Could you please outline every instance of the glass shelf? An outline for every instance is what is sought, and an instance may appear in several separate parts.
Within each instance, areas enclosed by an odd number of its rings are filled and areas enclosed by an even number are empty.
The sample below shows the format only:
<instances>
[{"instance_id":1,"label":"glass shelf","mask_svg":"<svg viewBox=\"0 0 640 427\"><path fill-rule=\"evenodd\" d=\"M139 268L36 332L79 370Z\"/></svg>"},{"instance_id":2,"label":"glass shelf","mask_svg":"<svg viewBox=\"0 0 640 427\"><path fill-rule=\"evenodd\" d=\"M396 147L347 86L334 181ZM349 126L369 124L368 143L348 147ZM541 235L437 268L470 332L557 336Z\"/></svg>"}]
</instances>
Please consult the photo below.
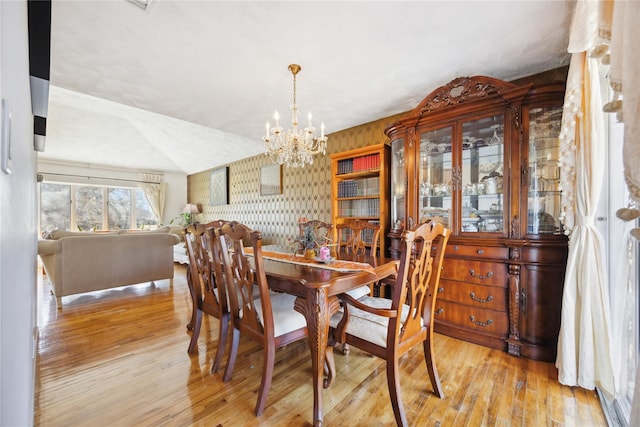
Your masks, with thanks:
<instances>
[{"instance_id":1,"label":"glass shelf","mask_svg":"<svg viewBox=\"0 0 640 427\"><path fill-rule=\"evenodd\" d=\"M504 198L503 191L504 147L504 115L493 115L462 123L462 138L453 146L453 127L446 127L425 132L420 135L419 180L419 192L420 222L430 218L435 218L450 227L451 213L454 208L462 211L460 223L456 228L463 232L476 232L503 233L503 214ZM461 162L452 155L452 149L462 153Z\"/></svg>"},{"instance_id":2,"label":"glass shelf","mask_svg":"<svg viewBox=\"0 0 640 427\"><path fill-rule=\"evenodd\" d=\"M504 155L504 115L494 115L462 123L462 165L461 174L462 232L487 232L500 233L504 232L503 223L503 215L504 197L503 193Z\"/></svg>"},{"instance_id":3,"label":"glass shelf","mask_svg":"<svg viewBox=\"0 0 640 427\"><path fill-rule=\"evenodd\" d=\"M542 107L530 109L529 114L529 148L528 171L529 177L527 215L527 234L558 234L562 232L561 215L561 199L562 193L560 189L559 137L562 112L562 107Z\"/></svg>"},{"instance_id":4,"label":"glass shelf","mask_svg":"<svg viewBox=\"0 0 640 427\"><path fill-rule=\"evenodd\" d=\"M417 134L399 133L392 139L391 214L394 225L405 220L415 223L432 218L440 220L457 234L476 233L494 233L503 236L541 234L562 234L562 193L560 185L560 146L558 138L561 124L562 106L541 103L523 108L521 116L512 117L512 113L500 108L484 111L474 116L470 115L413 128ZM515 130L513 117L523 117L527 123L517 125L523 132L525 146L521 147L521 134Z\"/></svg>"},{"instance_id":5,"label":"glass shelf","mask_svg":"<svg viewBox=\"0 0 640 427\"><path fill-rule=\"evenodd\" d=\"M423 133L420 137L419 158L419 196L420 216L419 221L423 222L430 218L442 223L449 228L450 223L452 204L452 152L452 130L449 126Z\"/></svg>"},{"instance_id":6,"label":"glass shelf","mask_svg":"<svg viewBox=\"0 0 640 427\"><path fill-rule=\"evenodd\" d=\"M391 142L391 169L392 173L391 200L391 228L402 228L401 223L405 216L405 183L404 172L405 164L404 139L398 139Z\"/></svg>"}]
</instances>

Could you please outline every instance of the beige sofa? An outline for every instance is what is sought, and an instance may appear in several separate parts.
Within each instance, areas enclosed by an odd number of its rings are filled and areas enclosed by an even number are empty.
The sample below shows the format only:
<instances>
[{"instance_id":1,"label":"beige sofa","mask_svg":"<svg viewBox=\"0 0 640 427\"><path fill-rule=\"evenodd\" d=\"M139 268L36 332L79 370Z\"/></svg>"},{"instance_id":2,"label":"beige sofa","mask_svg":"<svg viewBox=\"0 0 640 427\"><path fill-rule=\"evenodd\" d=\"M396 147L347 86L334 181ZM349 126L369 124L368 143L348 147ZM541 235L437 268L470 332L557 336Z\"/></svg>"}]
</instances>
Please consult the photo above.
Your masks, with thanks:
<instances>
[{"instance_id":1,"label":"beige sofa","mask_svg":"<svg viewBox=\"0 0 640 427\"><path fill-rule=\"evenodd\" d=\"M173 248L180 240L179 236L169 233L169 226L153 231L96 233L82 232L53 231L47 239L38 240L38 252L57 301L58 309L62 308L61 298L65 296L170 278L170 286L173 286L174 267L173 260Z\"/></svg>"},{"instance_id":2,"label":"beige sofa","mask_svg":"<svg viewBox=\"0 0 640 427\"><path fill-rule=\"evenodd\" d=\"M174 262L182 264L189 264L189 258L187 253L186 244L184 240L184 227L179 225L171 225L169 232L178 235L180 238L180 242L174 246L173 252Z\"/></svg>"}]
</instances>

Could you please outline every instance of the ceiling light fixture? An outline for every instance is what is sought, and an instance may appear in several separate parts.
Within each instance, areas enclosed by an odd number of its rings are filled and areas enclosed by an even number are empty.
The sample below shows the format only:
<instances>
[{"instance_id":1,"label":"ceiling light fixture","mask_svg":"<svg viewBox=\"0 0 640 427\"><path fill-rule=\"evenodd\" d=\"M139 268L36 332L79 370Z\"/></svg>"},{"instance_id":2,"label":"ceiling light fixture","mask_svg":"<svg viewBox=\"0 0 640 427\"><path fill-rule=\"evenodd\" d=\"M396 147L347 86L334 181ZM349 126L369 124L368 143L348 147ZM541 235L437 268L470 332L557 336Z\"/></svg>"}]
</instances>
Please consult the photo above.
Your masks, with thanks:
<instances>
[{"instance_id":1,"label":"ceiling light fixture","mask_svg":"<svg viewBox=\"0 0 640 427\"><path fill-rule=\"evenodd\" d=\"M321 123L320 136L316 136L316 130L312 125L312 116L310 112L308 115L308 126L302 131L298 131L298 108L296 102L296 75L301 70L301 66L296 64L292 64L287 67L291 72L293 76L293 103L290 108L292 117L292 128L284 132L279 125L279 115L277 110L274 115L275 122L275 127L271 129L269 121L266 124L266 134L263 138L267 149L266 154L270 156L274 163L284 164L292 168L304 167L306 163L313 164L313 156L320 153L325 154L326 150L327 137L324 134L324 123Z\"/></svg>"},{"instance_id":2,"label":"ceiling light fixture","mask_svg":"<svg viewBox=\"0 0 640 427\"><path fill-rule=\"evenodd\" d=\"M131 3L139 7L144 10L146 10L151 0L127 0Z\"/></svg>"}]
</instances>

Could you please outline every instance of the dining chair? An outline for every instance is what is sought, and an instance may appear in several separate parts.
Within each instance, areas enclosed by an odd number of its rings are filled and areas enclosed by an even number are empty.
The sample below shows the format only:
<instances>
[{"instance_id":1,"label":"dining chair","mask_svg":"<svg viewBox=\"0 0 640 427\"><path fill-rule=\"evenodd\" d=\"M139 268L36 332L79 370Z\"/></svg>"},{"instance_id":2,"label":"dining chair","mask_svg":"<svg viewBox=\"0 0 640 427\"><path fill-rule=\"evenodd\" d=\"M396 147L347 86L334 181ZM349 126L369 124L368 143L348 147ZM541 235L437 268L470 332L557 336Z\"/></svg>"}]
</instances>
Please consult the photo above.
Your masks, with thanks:
<instances>
[{"instance_id":1,"label":"dining chair","mask_svg":"<svg viewBox=\"0 0 640 427\"><path fill-rule=\"evenodd\" d=\"M335 235L336 249L339 254L366 254L377 255L380 237L380 224L361 220L348 220L335 226L336 231Z\"/></svg>"},{"instance_id":2,"label":"dining chair","mask_svg":"<svg viewBox=\"0 0 640 427\"><path fill-rule=\"evenodd\" d=\"M412 230L404 230L400 262L396 284L392 289L392 299L367 297L357 300L344 293L339 297L344 304L343 310L333 315L330 323L333 333L334 340L340 343L347 343L371 354L386 360L387 381L392 405L396 421L399 426L408 426L401 396L400 381L399 358L415 346L422 342L427 370L434 392L440 398L444 397L434 358L433 343L433 331L434 309L445 249L450 233L441 223L427 222Z\"/></svg>"},{"instance_id":3,"label":"dining chair","mask_svg":"<svg viewBox=\"0 0 640 427\"><path fill-rule=\"evenodd\" d=\"M306 318L294 309L296 296L269 291L262 255L262 234L258 231L253 231L245 225L235 222L229 222L218 228L212 229L217 237L214 244L218 245L219 251L214 251L214 264L224 269L224 277L230 304L232 328L232 337L231 348L222 382L230 381L237 356L240 334L245 335L261 344L263 348L263 361L262 378L254 414L259 417L263 412L272 380L275 357L275 350L307 336ZM245 252L243 242L251 242L253 253L253 266ZM258 299L254 298L255 284L260 295Z\"/></svg>"},{"instance_id":4,"label":"dining chair","mask_svg":"<svg viewBox=\"0 0 640 427\"><path fill-rule=\"evenodd\" d=\"M340 224L336 224L335 229L336 255L337 258L368 254L377 255L380 244L381 232L380 224L357 219L355 220L348 220ZM395 280L395 274L387 277L381 277L379 281L370 284L368 295L385 296L387 284L392 284Z\"/></svg>"},{"instance_id":5,"label":"dining chair","mask_svg":"<svg viewBox=\"0 0 640 427\"><path fill-rule=\"evenodd\" d=\"M192 317L187 327L192 330L191 338L188 349L188 353L196 352L198 339L201 327L203 312L218 319L220 323L217 349L212 368L212 372L217 372L220 367L226 344L230 314L225 288L215 278L211 252L214 246L208 228L219 227L226 222L221 219L204 224L190 224L185 229L185 240L189 262L187 270L187 281L192 299Z\"/></svg>"}]
</instances>

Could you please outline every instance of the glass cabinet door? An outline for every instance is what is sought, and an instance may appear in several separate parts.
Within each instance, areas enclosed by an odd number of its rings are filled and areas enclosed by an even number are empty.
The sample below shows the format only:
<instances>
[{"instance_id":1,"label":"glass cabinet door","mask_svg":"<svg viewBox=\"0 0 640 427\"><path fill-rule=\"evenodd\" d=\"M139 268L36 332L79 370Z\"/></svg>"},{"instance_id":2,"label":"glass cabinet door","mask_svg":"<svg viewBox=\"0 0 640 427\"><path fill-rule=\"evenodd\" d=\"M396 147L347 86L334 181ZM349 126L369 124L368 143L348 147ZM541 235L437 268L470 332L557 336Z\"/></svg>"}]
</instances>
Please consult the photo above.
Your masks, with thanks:
<instances>
[{"instance_id":1,"label":"glass cabinet door","mask_svg":"<svg viewBox=\"0 0 640 427\"><path fill-rule=\"evenodd\" d=\"M405 195L406 191L405 184L405 162L404 139L397 139L391 142L391 224L392 228L401 228L405 215Z\"/></svg>"},{"instance_id":2,"label":"glass cabinet door","mask_svg":"<svg viewBox=\"0 0 640 427\"><path fill-rule=\"evenodd\" d=\"M420 224L430 218L441 223L446 227L450 227L450 223L452 204L452 127L447 127L422 133L420 139L418 166L419 170L419 218Z\"/></svg>"},{"instance_id":3,"label":"glass cabinet door","mask_svg":"<svg viewBox=\"0 0 640 427\"><path fill-rule=\"evenodd\" d=\"M560 221L561 207L559 152L559 136L561 125L562 107L541 107L529 109L529 156L528 160L529 176L527 215L527 234L557 234L562 232L562 225Z\"/></svg>"},{"instance_id":4,"label":"glass cabinet door","mask_svg":"<svg viewBox=\"0 0 640 427\"><path fill-rule=\"evenodd\" d=\"M480 232L503 233L503 218L504 198L503 194L504 156L504 115L497 115L462 123L461 205L461 232Z\"/></svg>"}]
</instances>

